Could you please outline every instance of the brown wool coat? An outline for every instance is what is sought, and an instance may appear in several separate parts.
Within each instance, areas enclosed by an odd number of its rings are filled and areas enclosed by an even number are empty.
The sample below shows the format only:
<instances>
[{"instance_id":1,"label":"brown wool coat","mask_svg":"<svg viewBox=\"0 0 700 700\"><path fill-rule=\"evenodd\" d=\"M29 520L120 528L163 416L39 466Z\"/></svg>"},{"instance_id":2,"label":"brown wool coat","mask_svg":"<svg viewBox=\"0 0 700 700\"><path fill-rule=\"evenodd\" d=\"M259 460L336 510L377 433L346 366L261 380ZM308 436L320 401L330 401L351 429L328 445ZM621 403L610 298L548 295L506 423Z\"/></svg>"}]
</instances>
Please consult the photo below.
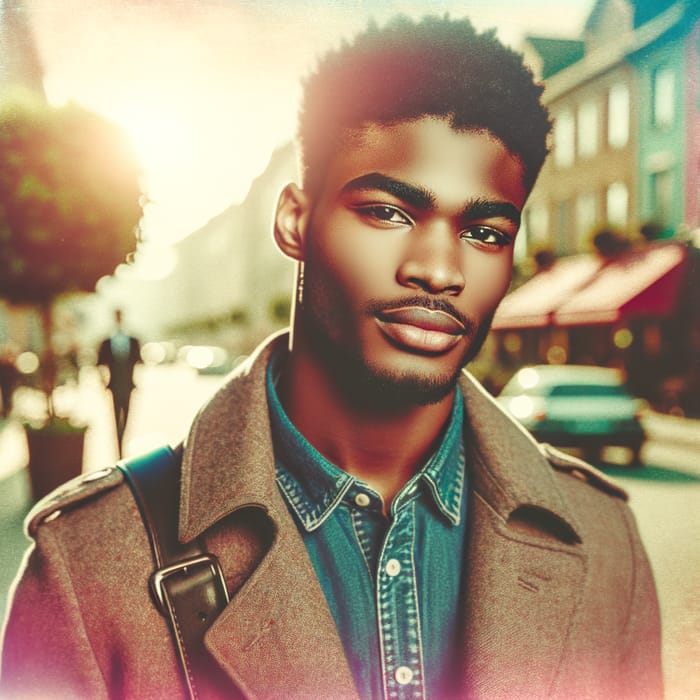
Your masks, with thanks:
<instances>
[{"instance_id":1,"label":"brown wool coat","mask_svg":"<svg viewBox=\"0 0 700 700\"><path fill-rule=\"evenodd\" d=\"M658 606L650 569L623 492L588 467L540 447L503 413L467 374L461 383L465 398L470 492L467 563L464 573L466 605L459 611L464 631L461 683L449 697L494 698L660 698L661 684ZM286 343L283 335L264 346L208 404L195 421L184 452L180 534L185 541L205 532L209 549L220 557L233 598L207 634L206 645L228 685L218 697L275 698L356 698L351 671L305 547L276 487L263 375L272 343ZM74 482L36 507L27 524L36 543L20 573L5 630L0 698L132 698L141 700L183 697L169 630L148 596L148 577L153 568L148 541L129 490L119 471L112 469L96 478Z\"/></svg>"}]
</instances>

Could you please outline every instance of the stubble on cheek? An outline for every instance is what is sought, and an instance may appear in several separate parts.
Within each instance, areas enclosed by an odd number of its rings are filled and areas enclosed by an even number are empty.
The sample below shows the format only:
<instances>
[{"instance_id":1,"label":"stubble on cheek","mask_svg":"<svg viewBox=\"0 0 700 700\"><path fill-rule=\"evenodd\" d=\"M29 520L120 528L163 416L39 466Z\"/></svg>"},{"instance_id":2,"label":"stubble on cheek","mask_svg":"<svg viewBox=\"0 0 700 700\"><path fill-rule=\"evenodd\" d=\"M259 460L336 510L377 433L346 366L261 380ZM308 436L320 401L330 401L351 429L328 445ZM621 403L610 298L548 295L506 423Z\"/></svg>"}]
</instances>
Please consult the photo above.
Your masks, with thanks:
<instances>
[{"instance_id":1,"label":"stubble on cheek","mask_svg":"<svg viewBox=\"0 0 700 700\"><path fill-rule=\"evenodd\" d=\"M492 314L480 324L470 323L461 348L461 355L446 362L446 358L404 357L404 362L396 362L398 349L388 348L386 339L377 331L376 338L371 334L364 338L359 324L371 322L369 317L357 310L348 311L342 295L326 294L325 286L312 283L309 287L301 319L307 346L318 364L323 367L328 378L350 403L370 413L396 409L410 405L426 405L440 402L454 390L463 367L479 352L490 327ZM377 361L379 353L386 354L386 362Z\"/></svg>"}]
</instances>

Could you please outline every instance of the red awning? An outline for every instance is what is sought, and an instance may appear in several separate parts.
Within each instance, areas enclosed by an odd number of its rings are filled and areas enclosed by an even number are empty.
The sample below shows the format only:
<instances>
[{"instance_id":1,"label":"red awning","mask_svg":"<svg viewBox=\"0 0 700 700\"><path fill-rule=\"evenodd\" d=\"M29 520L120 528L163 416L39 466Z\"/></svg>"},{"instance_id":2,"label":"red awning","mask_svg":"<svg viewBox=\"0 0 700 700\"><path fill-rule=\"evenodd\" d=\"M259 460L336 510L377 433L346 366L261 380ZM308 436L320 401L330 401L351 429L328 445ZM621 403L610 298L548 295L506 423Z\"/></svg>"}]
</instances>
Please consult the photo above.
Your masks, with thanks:
<instances>
[{"instance_id":1,"label":"red awning","mask_svg":"<svg viewBox=\"0 0 700 700\"><path fill-rule=\"evenodd\" d=\"M553 316L553 323L558 326L568 326L616 323L622 319L644 316L661 317L669 315L674 309L683 277L684 263L688 252L684 244L668 243L651 246L625 254L605 264L590 282L558 307Z\"/></svg>"},{"instance_id":2,"label":"red awning","mask_svg":"<svg viewBox=\"0 0 700 700\"><path fill-rule=\"evenodd\" d=\"M579 255L559 259L548 269L538 273L525 283L505 297L498 308L491 327L496 330L503 330L527 328L539 328L550 325L553 312L590 282L601 267L602 263L597 257L590 255Z\"/></svg>"}]
</instances>

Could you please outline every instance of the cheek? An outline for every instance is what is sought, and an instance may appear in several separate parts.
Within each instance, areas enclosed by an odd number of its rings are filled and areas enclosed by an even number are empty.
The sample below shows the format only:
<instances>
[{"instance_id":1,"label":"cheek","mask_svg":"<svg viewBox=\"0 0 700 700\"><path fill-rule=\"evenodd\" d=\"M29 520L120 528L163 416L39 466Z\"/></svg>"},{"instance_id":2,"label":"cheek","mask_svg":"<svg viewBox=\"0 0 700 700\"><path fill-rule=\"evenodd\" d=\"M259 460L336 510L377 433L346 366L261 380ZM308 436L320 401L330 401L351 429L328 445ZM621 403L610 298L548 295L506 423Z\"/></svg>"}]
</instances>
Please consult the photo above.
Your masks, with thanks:
<instances>
[{"instance_id":1,"label":"cheek","mask_svg":"<svg viewBox=\"0 0 700 700\"><path fill-rule=\"evenodd\" d=\"M484 315L493 311L508 290L512 276L512 254L504 252L500 254L473 256L465 262L465 288L464 292L467 302L478 308L479 315Z\"/></svg>"},{"instance_id":2,"label":"cheek","mask_svg":"<svg viewBox=\"0 0 700 700\"><path fill-rule=\"evenodd\" d=\"M388 232L364 231L356 226L346 217L338 217L328 221L322 232L314 231L308 240L305 259L307 276L316 276L325 280L327 285L342 289L348 297L361 303L365 300L388 292L396 278L396 247L391 245L388 239L392 234Z\"/></svg>"}]
</instances>

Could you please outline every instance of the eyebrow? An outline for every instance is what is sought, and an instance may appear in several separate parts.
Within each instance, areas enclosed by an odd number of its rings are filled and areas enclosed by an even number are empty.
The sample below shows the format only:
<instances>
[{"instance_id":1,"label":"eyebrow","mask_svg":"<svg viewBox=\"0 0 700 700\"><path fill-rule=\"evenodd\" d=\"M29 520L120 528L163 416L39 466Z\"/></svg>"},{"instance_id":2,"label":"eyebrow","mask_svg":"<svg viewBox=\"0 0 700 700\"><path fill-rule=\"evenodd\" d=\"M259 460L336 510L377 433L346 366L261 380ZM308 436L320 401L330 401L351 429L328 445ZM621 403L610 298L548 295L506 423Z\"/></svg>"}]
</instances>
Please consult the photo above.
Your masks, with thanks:
<instances>
[{"instance_id":1,"label":"eyebrow","mask_svg":"<svg viewBox=\"0 0 700 700\"><path fill-rule=\"evenodd\" d=\"M473 221L473 220L498 218L502 218L510 221L519 227L521 222L521 213L516 206L508 202L488 200L482 198L478 198L470 202L463 211L461 216L463 220Z\"/></svg>"},{"instance_id":2,"label":"eyebrow","mask_svg":"<svg viewBox=\"0 0 700 700\"><path fill-rule=\"evenodd\" d=\"M370 190L378 190L389 194L416 208L427 210L434 208L436 199L435 194L426 188L400 181L378 172L373 172L351 180L342 187L341 194L357 191ZM504 218L519 227L521 222L521 213L516 206L508 202L489 200L482 198L477 198L467 203L460 216L461 220L468 221L496 218Z\"/></svg>"},{"instance_id":3,"label":"eyebrow","mask_svg":"<svg viewBox=\"0 0 700 700\"><path fill-rule=\"evenodd\" d=\"M380 173L376 172L361 176L350 181L343 186L341 193L368 190L379 190L394 196L406 203L420 209L429 209L433 207L435 202L435 195L427 189L400 181Z\"/></svg>"}]
</instances>

